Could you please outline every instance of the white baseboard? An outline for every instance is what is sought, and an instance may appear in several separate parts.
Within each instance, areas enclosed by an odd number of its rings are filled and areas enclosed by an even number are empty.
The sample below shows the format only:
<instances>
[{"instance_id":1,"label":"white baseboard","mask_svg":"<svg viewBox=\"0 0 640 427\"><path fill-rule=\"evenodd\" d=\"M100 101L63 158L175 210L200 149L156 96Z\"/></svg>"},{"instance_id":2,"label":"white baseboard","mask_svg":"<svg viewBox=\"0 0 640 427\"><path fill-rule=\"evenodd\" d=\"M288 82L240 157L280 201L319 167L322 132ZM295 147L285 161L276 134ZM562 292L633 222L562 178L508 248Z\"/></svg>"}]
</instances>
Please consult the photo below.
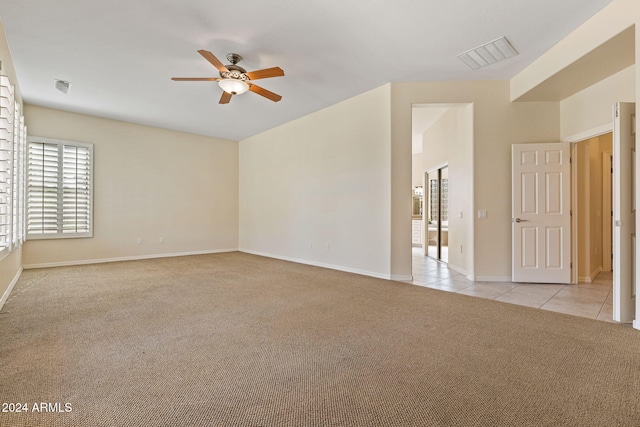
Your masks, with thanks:
<instances>
[{"instance_id":1,"label":"white baseboard","mask_svg":"<svg viewBox=\"0 0 640 427\"><path fill-rule=\"evenodd\" d=\"M1 311L3 307L14 287L21 275L23 270L22 266L17 272L0 300L0 311Z\"/></svg>"},{"instance_id":2,"label":"white baseboard","mask_svg":"<svg viewBox=\"0 0 640 427\"><path fill-rule=\"evenodd\" d=\"M590 276L584 277L580 277L579 275L578 279L579 283L592 283L600 272L602 271L602 267L598 267L594 272L592 272Z\"/></svg>"},{"instance_id":3,"label":"white baseboard","mask_svg":"<svg viewBox=\"0 0 640 427\"><path fill-rule=\"evenodd\" d=\"M23 269L31 269L53 267L92 264L125 261L149 259L184 256L233 252L240 251L236 248L232 248L228 249L221 249L172 253L159 254L141 255L122 257L95 259L79 260L48 263L32 264L27 264L23 265Z\"/></svg>"},{"instance_id":4,"label":"white baseboard","mask_svg":"<svg viewBox=\"0 0 640 427\"><path fill-rule=\"evenodd\" d=\"M447 264L447 268L465 276L467 279L472 281L474 280L473 275L470 275L465 269L461 269L463 268L451 264Z\"/></svg>"},{"instance_id":5,"label":"white baseboard","mask_svg":"<svg viewBox=\"0 0 640 427\"><path fill-rule=\"evenodd\" d=\"M341 271L363 275L378 278L389 280L406 281L412 281L412 275L402 276L394 276L381 274L379 273L362 270L336 265L323 263L310 260L296 258L292 257L284 256L245 249L240 248L239 251L245 253L293 262L301 264L309 265Z\"/></svg>"},{"instance_id":6,"label":"white baseboard","mask_svg":"<svg viewBox=\"0 0 640 427\"><path fill-rule=\"evenodd\" d=\"M411 275L391 275L389 278L389 280L398 281L409 282L413 281L413 276Z\"/></svg>"},{"instance_id":7,"label":"white baseboard","mask_svg":"<svg viewBox=\"0 0 640 427\"><path fill-rule=\"evenodd\" d=\"M638 320L634 320L632 324L632 325L634 329L640 330L640 321Z\"/></svg>"},{"instance_id":8,"label":"white baseboard","mask_svg":"<svg viewBox=\"0 0 640 427\"><path fill-rule=\"evenodd\" d=\"M474 281L483 282L511 282L512 280L511 276L476 276L474 280Z\"/></svg>"}]
</instances>

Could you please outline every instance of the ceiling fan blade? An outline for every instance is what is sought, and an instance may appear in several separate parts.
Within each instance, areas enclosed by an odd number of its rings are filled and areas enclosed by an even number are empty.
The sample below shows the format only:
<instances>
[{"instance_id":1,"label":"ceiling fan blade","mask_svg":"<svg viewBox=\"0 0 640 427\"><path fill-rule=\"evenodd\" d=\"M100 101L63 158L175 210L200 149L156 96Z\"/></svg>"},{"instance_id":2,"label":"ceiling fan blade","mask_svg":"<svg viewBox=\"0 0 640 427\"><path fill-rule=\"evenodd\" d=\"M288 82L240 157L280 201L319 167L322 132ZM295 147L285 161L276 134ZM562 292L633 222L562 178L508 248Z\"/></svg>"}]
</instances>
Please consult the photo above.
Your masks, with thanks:
<instances>
[{"instance_id":1,"label":"ceiling fan blade","mask_svg":"<svg viewBox=\"0 0 640 427\"><path fill-rule=\"evenodd\" d=\"M221 79L219 78L209 78L181 77L172 77L171 80L176 81L218 81Z\"/></svg>"},{"instance_id":2,"label":"ceiling fan blade","mask_svg":"<svg viewBox=\"0 0 640 427\"><path fill-rule=\"evenodd\" d=\"M272 68L264 69L245 73L249 79L254 80L275 77L284 76L284 71L279 67L274 67Z\"/></svg>"},{"instance_id":3,"label":"ceiling fan blade","mask_svg":"<svg viewBox=\"0 0 640 427\"><path fill-rule=\"evenodd\" d=\"M229 72L229 71L222 62L217 59L211 52L204 50L198 50L198 54L199 53L208 61L221 72Z\"/></svg>"},{"instance_id":4,"label":"ceiling fan blade","mask_svg":"<svg viewBox=\"0 0 640 427\"><path fill-rule=\"evenodd\" d=\"M232 97L232 96L230 93L223 91L222 95L220 99L219 104L225 104L229 103Z\"/></svg>"},{"instance_id":5,"label":"ceiling fan blade","mask_svg":"<svg viewBox=\"0 0 640 427\"><path fill-rule=\"evenodd\" d=\"M282 98L282 96L278 95L254 84L250 84L249 90L257 94L276 102L280 101Z\"/></svg>"}]
</instances>

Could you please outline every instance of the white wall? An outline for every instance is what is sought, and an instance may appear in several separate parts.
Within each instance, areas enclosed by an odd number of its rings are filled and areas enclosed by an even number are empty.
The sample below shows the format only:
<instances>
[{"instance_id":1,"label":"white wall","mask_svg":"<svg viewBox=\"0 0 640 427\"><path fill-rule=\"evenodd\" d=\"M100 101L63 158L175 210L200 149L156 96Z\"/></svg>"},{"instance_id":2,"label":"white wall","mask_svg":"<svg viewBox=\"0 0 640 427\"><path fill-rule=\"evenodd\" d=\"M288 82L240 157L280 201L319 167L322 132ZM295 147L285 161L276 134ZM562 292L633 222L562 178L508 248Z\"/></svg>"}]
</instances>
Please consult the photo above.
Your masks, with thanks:
<instances>
[{"instance_id":1,"label":"white wall","mask_svg":"<svg viewBox=\"0 0 640 427\"><path fill-rule=\"evenodd\" d=\"M473 105L464 105L451 108L423 134L423 164L420 170L427 172L446 163L448 167L449 191L449 205L448 234L449 256L448 261L449 267L470 277L474 277L473 266L474 251L473 244L473 112Z\"/></svg>"},{"instance_id":2,"label":"white wall","mask_svg":"<svg viewBox=\"0 0 640 427\"><path fill-rule=\"evenodd\" d=\"M94 117L35 106L25 105L25 118L30 135L90 143L94 143L94 238L83 239L28 240L23 249L24 267L192 253L238 250L238 146L235 142ZM166 240L163 244L158 243L161 236ZM142 244L137 245L137 238L142 238Z\"/></svg>"},{"instance_id":3,"label":"white wall","mask_svg":"<svg viewBox=\"0 0 640 427\"><path fill-rule=\"evenodd\" d=\"M240 248L244 251L382 277L390 277L389 243L390 223L390 86L386 85L325 109L247 139L240 142ZM411 199L405 208L405 217L411 218ZM407 158L407 172L411 174L411 154ZM410 179L405 190L410 193L412 185ZM410 222L406 230L410 233Z\"/></svg>"},{"instance_id":4,"label":"white wall","mask_svg":"<svg viewBox=\"0 0 640 427\"><path fill-rule=\"evenodd\" d=\"M596 133L613 130L612 106L617 102L635 102L635 89L636 69L634 65L560 102L561 126L561 138L574 141L592 137Z\"/></svg>"},{"instance_id":5,"label":"white wall","mask_svg":"<svg viewBox=\"0 0 640 427\"><path fill-rule=\"evenodd\" d=\"M423 185L424 176L423 171L423 157L422 153L412 154L412 188Z\"/></svg>"}]
</instances>

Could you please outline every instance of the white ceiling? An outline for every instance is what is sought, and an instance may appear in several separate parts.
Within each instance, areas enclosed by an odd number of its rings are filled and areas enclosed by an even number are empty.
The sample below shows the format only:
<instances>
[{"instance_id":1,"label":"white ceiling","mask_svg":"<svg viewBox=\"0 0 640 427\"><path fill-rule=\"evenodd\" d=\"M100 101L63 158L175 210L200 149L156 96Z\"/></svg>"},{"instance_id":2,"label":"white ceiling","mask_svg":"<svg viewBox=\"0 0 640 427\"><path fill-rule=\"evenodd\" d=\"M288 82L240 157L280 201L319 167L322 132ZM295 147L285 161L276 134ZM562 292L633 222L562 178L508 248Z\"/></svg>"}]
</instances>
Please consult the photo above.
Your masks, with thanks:
<instances>
[{"instance_id":1,"label":"white ceiling","mask_svg":"<svg viewBox=\"0 0 640 427\"><path fill-rule=\"evenodd\" d=\"M240 140L390 82L415 81L509 79L612 0L350 0L245 0L237 2L204 0L122 0L96 1L74 0L23 0L2 2L0 12L24 99L27 103L234 140ZM196 52L199 48L209 50L225 63L226 53L235 52L246 58L239 64L249 71L280 65L286 76L259 81L260 86L284 96L278 104L252 93L235 96L228 105L218 105L221 92L214 82L172 82L171 77L217 76L217 71ZM505 35L521 55L477 71L469 70L455 55ZM73 82L67 96L54 89L54 78Z\"/></svg>"}]
</instances>

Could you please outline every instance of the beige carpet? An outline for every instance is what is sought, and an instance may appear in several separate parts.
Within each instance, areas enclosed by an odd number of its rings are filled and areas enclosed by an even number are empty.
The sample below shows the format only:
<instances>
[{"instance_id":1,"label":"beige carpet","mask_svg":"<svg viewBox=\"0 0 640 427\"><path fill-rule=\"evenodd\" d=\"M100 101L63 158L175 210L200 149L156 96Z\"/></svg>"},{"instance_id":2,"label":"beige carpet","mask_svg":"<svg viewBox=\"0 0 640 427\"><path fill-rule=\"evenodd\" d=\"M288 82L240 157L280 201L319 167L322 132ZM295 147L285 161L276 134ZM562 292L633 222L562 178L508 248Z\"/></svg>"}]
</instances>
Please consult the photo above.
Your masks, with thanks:
<instances>
[{"instance_id":1,"label":"beige carpet","mask_svg":"<svg viewBox=\"0 0 640 427\"><path fill-rule=\"evenodd\" d=\"M239 253L230 253L25 271L0 315L0 394L2 402L26 404L27 412L0 413L1 426L602 426L640 426L640 333L628 327L419 287Z\"/></svg>"}]
</instances>

